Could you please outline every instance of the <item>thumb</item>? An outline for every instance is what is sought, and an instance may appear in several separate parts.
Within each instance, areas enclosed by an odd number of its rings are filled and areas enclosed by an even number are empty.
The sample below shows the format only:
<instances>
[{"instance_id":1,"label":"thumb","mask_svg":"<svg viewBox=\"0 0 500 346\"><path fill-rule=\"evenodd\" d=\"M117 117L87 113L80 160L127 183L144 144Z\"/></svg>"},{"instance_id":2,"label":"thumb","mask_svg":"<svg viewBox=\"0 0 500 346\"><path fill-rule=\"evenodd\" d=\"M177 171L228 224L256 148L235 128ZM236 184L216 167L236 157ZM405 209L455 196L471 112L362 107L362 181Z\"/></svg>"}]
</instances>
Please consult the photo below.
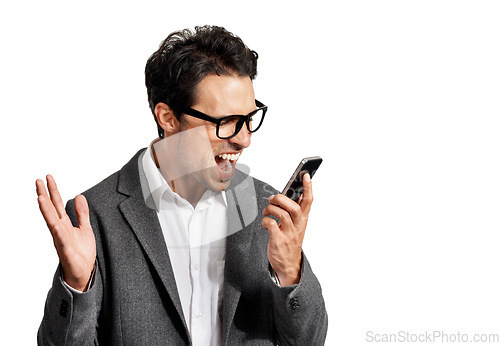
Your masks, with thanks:
<instances>
[{"instance_id":1,"label":"thumb","mask_svg":"<svg viewBox=\"0 0 500 346\"><path fill-rule=\"evenodd\" d=\"M91 227L90 222L89 213L89 209L88 204L86 199L83 195L79 195L75 197L75 209L78 221L78 224L79 228L86 227Z\"/></svg>"}]
</instances>

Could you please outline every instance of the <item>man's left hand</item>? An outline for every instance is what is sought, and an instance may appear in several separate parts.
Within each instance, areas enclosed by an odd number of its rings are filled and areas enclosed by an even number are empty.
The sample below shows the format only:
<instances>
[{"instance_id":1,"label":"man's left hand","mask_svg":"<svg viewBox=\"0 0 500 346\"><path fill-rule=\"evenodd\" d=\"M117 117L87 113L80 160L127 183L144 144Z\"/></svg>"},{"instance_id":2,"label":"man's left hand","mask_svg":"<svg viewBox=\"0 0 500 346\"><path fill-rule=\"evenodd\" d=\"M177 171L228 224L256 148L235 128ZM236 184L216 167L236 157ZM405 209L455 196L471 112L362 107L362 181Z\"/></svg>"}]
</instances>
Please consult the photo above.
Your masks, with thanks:
<instances>
[{"instance_id":1,"label":"man's left hand","mask_svg":"<svg viewBox=\"0 0 500 346\"><path fill-rule=\"evenodd\" d=\"M269 199L270 204L263 210L264 217L262 221L263 227L269 231L269 240L267 253L269 262L277 275L281 286L285 286L296 284L300 281L300 276L302 245L311 206L313 201L312 186L311 180L309 174L305 174L303 178L303 193L298 202L294 201L282 194L272 195ZM271 215L279 219L279 223L269 217Z\"/></svg>"}]
</instances>

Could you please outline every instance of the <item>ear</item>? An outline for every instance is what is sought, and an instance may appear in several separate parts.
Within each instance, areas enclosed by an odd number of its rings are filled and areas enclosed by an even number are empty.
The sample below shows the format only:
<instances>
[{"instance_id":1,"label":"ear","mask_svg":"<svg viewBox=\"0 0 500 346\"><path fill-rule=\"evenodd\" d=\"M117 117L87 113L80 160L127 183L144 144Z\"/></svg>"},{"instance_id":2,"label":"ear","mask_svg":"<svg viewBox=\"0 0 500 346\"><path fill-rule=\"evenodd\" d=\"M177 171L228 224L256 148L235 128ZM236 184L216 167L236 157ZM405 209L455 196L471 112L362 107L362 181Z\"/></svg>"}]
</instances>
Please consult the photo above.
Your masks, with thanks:
<instances>
[{"instance_id":1,"label":"ear","mask_svg":"<svg viewBox=\"0 0 500 346\"><path fill-rule=\"evenodd\" d=\"M158 103L155 107L155 115L158 121L158 124L162 127L165 132L165 137L179 132L179 126L180 124L173 111L167 104L163 103Z\"/></svg>"}]
</instances>

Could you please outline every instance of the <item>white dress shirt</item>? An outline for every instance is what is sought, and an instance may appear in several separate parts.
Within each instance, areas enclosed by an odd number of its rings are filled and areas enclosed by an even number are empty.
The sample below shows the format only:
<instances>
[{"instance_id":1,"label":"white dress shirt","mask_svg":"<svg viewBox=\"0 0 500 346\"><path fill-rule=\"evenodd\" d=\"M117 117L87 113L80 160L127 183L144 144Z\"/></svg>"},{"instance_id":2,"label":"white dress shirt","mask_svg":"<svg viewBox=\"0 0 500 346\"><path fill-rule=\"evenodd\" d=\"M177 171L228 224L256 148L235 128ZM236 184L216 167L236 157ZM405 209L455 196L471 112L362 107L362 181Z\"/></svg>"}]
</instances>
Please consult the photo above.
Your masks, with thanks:
<instances>
[{"instance_id":1,"label":"white dress shirt","mask_svg":"<svg viewBox=\"0 0 500 346\"><path fill-rule=\"evenodd\" d=\"M195 208L171 189L154 163L151 149L149 146L142 158L141 162L166 243L185 319L191 335L193 345L222 345L222 324L221 320L223 291L223 279L227 230L227 203L224 191L220 192L206 191L197 204Z\"/></svg>"}]
</instances>

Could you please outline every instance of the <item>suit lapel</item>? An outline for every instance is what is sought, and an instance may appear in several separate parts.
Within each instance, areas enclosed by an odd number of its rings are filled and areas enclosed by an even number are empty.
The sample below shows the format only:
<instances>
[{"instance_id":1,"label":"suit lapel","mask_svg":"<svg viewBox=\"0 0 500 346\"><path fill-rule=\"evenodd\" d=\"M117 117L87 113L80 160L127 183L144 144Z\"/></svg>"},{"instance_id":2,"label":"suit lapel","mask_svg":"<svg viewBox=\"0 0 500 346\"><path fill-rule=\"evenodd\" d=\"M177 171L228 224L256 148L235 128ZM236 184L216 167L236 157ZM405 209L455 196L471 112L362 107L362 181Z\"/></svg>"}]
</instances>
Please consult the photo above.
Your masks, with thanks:
<instances>
[{"instance_id":1,"label":"suit lapel","mask_svg":"<svg viewBox=\"0 0 500 346\"><path fill-rule=\"evenodd\" d=\"M256 194L252 178L238 171L233 178L231 186L235 183L233 187L227 190L226 195L228 206L228 236L226 244L226 258L224 278L223 326L223 336L224 344L227 344L231 327L245 281L245 268L247 268L247 264L254 232L254 228L257 215L257 203Z\"/></svg>"},{"instance_id":2,"label":"suit lapel","mask_svg":"<svg viewBox=\"0 0 500 346\"><path fill-rule=\"evenodd\" d=\"M139 168L138 162L141 152L140 150L129 163L124 166L120 172L118 187L118 191L130 197L119 204L119 208L125 218L131 227L137 238L160 278L183 324L189 339L190 337L184 316L166 244L155 209L148 207L145 202L141 184L144 188L146 182L144 174Z\"/></svg>"}]
</instances>

